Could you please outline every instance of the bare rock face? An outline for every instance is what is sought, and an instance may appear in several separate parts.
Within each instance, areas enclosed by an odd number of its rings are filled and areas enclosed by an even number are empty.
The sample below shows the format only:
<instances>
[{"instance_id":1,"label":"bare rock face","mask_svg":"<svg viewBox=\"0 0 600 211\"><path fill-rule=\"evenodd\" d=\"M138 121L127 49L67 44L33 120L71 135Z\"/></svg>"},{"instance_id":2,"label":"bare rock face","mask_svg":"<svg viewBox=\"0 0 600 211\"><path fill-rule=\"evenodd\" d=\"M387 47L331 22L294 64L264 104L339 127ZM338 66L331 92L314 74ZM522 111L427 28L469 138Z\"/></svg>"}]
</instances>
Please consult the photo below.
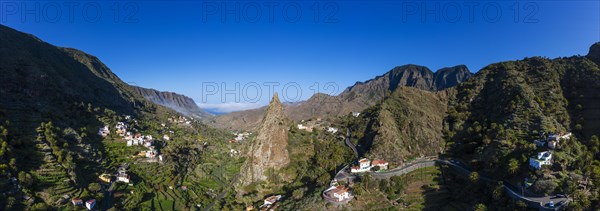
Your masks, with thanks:
<instances>
[{"instance_id":1,"label":"bare rock face","mask_svg":"<svg viewBox=\"0 0 600 211\"><path fill-rule=\"evenodd\" d=\"M288 142L288 128L286 122L287 122L281 102L280 102L276 92L265 114L257 134L257 137L250 149L248 155L248 159L241 169L241 177L240 181L243 187L254 182L263 181L267 179L266 173L268 169L278 170L288 165L290 161L287 148Z\"/></svg>"},{"instance_id":2,"label":"bare rock face","mask_svg":"<svg viewBox=\"0 0 600 211\"><path fill-rule=\"evenodd\" d=\"M598 43L593 44L590 48L589 52L587 56L589 59L595 62L600 65L600 42L596 42Z\"/></svg>"}]
</instances>

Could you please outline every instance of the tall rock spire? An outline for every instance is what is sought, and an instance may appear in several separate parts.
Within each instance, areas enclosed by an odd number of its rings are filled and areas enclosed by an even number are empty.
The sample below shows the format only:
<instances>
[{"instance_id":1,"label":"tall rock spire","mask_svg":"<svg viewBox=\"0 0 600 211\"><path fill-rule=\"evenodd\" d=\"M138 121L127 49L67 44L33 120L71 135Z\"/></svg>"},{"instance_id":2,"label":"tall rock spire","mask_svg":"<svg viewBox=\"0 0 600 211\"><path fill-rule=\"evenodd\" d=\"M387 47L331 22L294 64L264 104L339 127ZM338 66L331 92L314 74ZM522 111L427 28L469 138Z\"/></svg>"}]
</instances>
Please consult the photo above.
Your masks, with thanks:
<instances>
[{"instance_id":1,"label":"tall rock spire","mask_svg":"<svg viewBox=\"0 0 600 211\"><path fill-rule=\"evenodd\" d=\"M241 179L240 179L242 186L250 184L254 182L262 181L267 179L267 170L270 169L278 170L288 165L290 161L287 148L288 142L288 130L287 119L284 114L283 107L276 92L274 95L265 114L257 134L258 134L249 151L248 155L248 159L241 169Z\"/></svg>"}]
</instances>

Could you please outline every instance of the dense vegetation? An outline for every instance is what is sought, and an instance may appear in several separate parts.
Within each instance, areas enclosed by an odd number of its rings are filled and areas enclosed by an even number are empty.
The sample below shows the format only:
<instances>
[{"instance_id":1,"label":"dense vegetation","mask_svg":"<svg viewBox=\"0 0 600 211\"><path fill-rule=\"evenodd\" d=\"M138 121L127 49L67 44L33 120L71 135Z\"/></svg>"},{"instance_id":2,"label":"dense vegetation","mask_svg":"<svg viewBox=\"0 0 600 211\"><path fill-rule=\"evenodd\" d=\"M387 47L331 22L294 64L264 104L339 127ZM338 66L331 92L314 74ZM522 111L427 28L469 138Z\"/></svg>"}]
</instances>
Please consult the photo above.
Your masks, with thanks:
<instances>
[{"instance_id":1,"label":"dense vegetation","mask_svg":"<svg viewBox=\"0 0 600 211\"><path fill-rule=\"evenodd\" d=\"M597 181L600 168L598 158L598 137L600 130L598 124L600 104L600 96L597 91L600 87L600 70L597 64L585 57L558 58L553 60L537 57L516 61L499 63L490 65L481 70L473 78L457 86L457 94L452 97L449 104L446 133L452 147L450 155L463 160L484 174L509 181L517 187L524 184L525 177L534 184L530 191L539 194L565 193L574 197L575 201L570 204L572 209L598 209L600 185L595 181L593 186L586 185L580 186L585 180ZM546 134L573 132L575 137L560 142L558 147L554 151L553 165L536 171L528 167L528 158L545 149L534 146L533 140L544 138Z\"/></svg>"}]
</instances>

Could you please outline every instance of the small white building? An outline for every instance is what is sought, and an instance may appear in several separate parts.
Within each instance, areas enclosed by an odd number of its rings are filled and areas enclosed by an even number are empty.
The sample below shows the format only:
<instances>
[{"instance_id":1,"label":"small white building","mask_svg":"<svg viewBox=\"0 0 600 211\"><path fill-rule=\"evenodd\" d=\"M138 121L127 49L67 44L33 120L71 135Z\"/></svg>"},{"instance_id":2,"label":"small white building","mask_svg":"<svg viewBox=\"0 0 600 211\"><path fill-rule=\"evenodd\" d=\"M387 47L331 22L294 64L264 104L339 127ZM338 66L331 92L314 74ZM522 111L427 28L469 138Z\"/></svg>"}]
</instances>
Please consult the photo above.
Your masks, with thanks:
<instances>
[{"instance_id":1,"label":"small white building","mask_svg":"<svg viewBox=\"0 0 600 211\"><path fill-rule=\"evenodd\" d=\"M529 159L529 163L531 167L535 169L539 169L544 165L551 165L552 153L549 151L545 151L543 152L539 152L537 155L537 157L533 157Z\"/></svg>"},{"instance_id":2,"label":"small white building","mask_svg":"<svg viewBox=\"0 0 600 211\"><path fill-rule=\"evenodd\" d=\"M332 186L327 190L325 191L325 195L329 198L334 200L338 202L341 202L349 200L352 197L350 193L348 188L343 186Z\"/></svg>"},{"instance_id":3,"label":"small white building","mask_svg":"<svg viewBox=\"0 0 600 211\"><path fill-rule=\"evenodd\" d=\"M327 130L327 132L334 134L338 132L338 129L333 127L328 127Z\"/></svg>"},{"instance_id":4,"label":"small white building","mask_svg":"<svg viewBox=\"0 0 600 211\"><path fill-rule=\"evenodd\" d=\"M384 170L388 169L388 167L389 163L383 160L376 160L378 159L371 161L371 168L377 166L382 170Z\"/></svg>"},{"instance_id":5,"label":"small white building","mask_svg":"<svg viewBox=\"0 0 600 211\"><path fill-rule=\"evenodd\" d=\"M306 126L302 124L298 124L297 127L299 130L306 130L304 131L312 132L312 127Z\"/></svg>"},{"instance_id":6,"label":"small white building","mask_svg":"<svg viewBox=\"0 0 600 211\"><path fill-rule=\"evenodd\" d=\"M99 127L98 135L104 137L108 136L110 133L109 126L105 126L100 128Z\"/></svg>"},{"instance_id":7,"label":"small white building","mask_svg":"<svg viewBox=\"0 0 600 211\"><path fill-rule=\"evenodd\" d=\"M171 138L167 135L164 135L163 138L163 140L169 141L170 139Z\"/></svg>"},{"instance_id":8,"label":"small white building","mask_svg":"<svg viewBox=\"0 0 600 211\"><path fill-rule=\"evenodd\" d=\"M120 173L117 177L117 181L125 183L129 183L130 181L130 176L125 173L121 174Z\"/></svg>"},{"instance_id":9,"label":"small white building","mask_svg":"<svg viewBox=\"0 0 600 211\"><path fill-rule=\"evenodd\" d=\"M357 166L352 166L351 168L351 172L354 173L360 173L369 171L371 167L371 163L370 160L366 159L367 158L363 158L358 161L359 165Z\"/></svg>"},{"instance_id":10,"label":"small white building","mask_svg":"<svg viewBox=\"0 0 600 211\"><path fill-rule=\"evenodd\" d=\"M359 117L361 113L359 112L352 112L352 116L355 117Z\"/></svg>"},{"instance_id":11,"label":"small white building","mask_svg":"<svg viewBox=\"0 0 600 211\"><path fill-rule=\"evenodd\" d=\"M86 201L86 207L88 210L92 210L94 207L96 203L96 200L95 199L91 199L91 200Z\"/></svg>"}]
</instances>

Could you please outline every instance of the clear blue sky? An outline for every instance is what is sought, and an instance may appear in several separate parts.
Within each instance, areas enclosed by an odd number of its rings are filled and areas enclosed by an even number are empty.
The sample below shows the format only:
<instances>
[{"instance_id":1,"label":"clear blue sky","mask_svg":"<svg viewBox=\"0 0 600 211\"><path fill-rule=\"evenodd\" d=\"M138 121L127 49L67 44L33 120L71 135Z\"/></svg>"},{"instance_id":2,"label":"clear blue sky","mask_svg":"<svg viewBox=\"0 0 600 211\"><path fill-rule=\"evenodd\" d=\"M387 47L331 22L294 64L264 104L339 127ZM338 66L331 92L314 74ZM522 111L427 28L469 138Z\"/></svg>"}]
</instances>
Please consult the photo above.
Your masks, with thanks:
<instances>
[{"instance_id":1,"label":"clear blue sky","mask_svg":"<svg viewBox=\"0 0 600 211\"><path fill-rule=\"evenodd\" d=\"M97 56L125 81L146 87L182 93L193 98L200 104L224 111L247 108L266 104L269 100L267 88L263 87L262 96L258 102L246 102L243 97L238 104L232 95L227 95L226 104L222 104L221 95L210 95L203 103L203 82L225 83L231 89L237 81L242 86L249 83L278 82L282 84L276 90L281 93L283 84L295 82L302 86L302 99L308 98L314 91L308 87L314 83L320 83L322 93L325 82L335 82L339 88L338 92L358 81L364 81L386 72L395 66L412 63L426 66L435 71L442 67L465 64L474 72L491 63L533 56L555 57L587 54L590 44L600 41L600 4L596 1L534 1L530 2L498 1L475 2L469 1L442 1L425 3L418 1L354 1L332 2L291 1L265 5L265 1L237 1L239 9L235 9L236 2L228 1L225 10L221 1L150 1L135 2L91 1L80 2L75 6L52 2L0 2L0 23L24 32L33 34L54 45L76 48ZM292 89L289 99L297 99ZM314 20L317 9L319 20ZM302 13L297 20L297 10Z\"/></svg>"}]
</instances>

